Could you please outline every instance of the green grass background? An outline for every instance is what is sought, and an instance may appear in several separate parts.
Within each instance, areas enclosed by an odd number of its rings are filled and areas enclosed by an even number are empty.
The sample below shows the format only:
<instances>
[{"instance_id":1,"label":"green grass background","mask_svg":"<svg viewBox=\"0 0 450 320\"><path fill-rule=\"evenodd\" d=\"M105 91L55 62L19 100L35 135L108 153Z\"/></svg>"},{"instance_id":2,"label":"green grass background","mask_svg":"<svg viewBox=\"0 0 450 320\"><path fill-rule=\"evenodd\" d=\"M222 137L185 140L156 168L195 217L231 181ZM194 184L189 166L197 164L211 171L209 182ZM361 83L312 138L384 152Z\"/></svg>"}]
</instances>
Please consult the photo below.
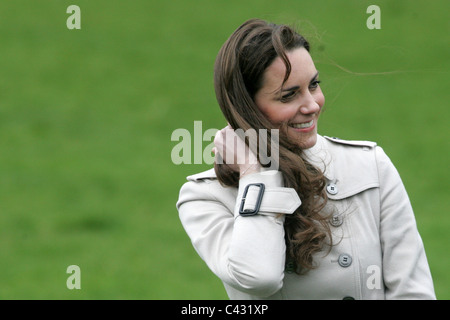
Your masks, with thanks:
<instances>
[{"instance_id":1,"label":"green grass background","mask_svg":"<svg viewBox=\"0 0 450 320\"><path fill-rule=\"evenodd\" d=\"M178 219L175 203L186 175L208 168L207 164L173 165L170 154L177 142L171 141L171 133L179 127L193 132L194 121L202 120L203 129L224 127L224 121L216 102L212 82L213 63L220 46L244 20L257 17L280 23L296 24L312 44L312 54L321 73L322 87L327 99L326 110L321 119L320 133L347 139L376 140L386 151L398 168L409 193L426 249L438 299L450 299L449 202L449 19L450 4L447 0L383 1L346 0L290 1L162 1L66 0L12 1L0 0L0 299L227 299L223 286L196 254ZM381 7L381 30L368 30L366 7L375 3ZM81 30L68 30L66 9L71 3L81 7ZM81 268L81 290L68 290L66 268L73 263Z\"/></svg>"}]
</instances>

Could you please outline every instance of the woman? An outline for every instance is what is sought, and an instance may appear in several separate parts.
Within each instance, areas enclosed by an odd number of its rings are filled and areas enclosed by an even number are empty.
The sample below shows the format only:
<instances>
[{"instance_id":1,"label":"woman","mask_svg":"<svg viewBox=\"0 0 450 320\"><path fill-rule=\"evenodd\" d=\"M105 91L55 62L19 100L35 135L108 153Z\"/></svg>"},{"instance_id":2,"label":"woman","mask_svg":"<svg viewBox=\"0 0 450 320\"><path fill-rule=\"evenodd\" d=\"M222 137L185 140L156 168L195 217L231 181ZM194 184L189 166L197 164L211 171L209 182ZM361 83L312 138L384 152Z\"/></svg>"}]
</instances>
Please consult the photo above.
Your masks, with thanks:
<instances>
[{"instance_id":1,"label":"woman","mask_svg":"<svg viewBox=\"0 0 450 320\"><path fill-rule=\"evenodd\" d=\"M231 299L435 299L431 276L421 239L418 233L413 212L405 189L395 168L382 149L372 142L360 141L349 141L319 136L317 132L319 116L325 100L319 84L319 74L310 55L308 42L288 26L271 24L261 20L251 19L240 26L225 43L218 54L215 65L215 88L218 102L229 125L217 133L215 140L216 163L214 169L188 177L188 182L182 187L177 205L181 221L199 255L222 281ZM237 129L267 130L268 137L256 146L236 137ZM278 153L269 167L258 150L264 142L267 150L274 150ZM274 142L270 133L278 132L276 149L271 147ZM235 152L244 146L247 152ZM230 145L229 141L234 141L240 145Z\"/></svg>"}]
</instances>

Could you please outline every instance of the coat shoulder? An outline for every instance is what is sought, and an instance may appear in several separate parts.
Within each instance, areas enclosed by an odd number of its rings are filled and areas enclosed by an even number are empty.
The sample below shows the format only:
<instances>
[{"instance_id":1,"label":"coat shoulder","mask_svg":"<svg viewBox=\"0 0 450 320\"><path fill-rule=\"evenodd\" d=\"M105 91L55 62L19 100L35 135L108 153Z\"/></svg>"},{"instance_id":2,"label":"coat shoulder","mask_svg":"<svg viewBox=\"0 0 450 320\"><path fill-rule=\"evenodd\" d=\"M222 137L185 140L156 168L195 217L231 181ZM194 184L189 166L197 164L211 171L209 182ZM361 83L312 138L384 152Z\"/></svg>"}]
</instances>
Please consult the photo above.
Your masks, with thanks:
<instances>
[{"instance_id":1,"label":"coat shoulder","mask_svg":"<svg viewBox=\"0 0 450 320\"><path fill-rule=\"evenodd\" d=\"M237 194L237 188L222 186L217 178L214 168L191 175L186 178L187 180L182 186L179 193L179 198L176 205L178 209L183 203L191 201L212 201L221 203L227 207L235 201ZM228 210L232 210L231 206Z\"/></svg>"},{"instance_id":2,"label":"coat shoulder","mask_svg":"<svg viewBox=\"0 0 450 320\"><path fill-rule=\"evenodd\" d=\"M187 176L186 179L187 180L183 185L180 190L180 199L184 199L186 198L193 199L197 197L205 199L215 198L214 193L215 189L219 188L220 184L215 174L214 168L208 170Z\"/></svg>"}]
</instances>

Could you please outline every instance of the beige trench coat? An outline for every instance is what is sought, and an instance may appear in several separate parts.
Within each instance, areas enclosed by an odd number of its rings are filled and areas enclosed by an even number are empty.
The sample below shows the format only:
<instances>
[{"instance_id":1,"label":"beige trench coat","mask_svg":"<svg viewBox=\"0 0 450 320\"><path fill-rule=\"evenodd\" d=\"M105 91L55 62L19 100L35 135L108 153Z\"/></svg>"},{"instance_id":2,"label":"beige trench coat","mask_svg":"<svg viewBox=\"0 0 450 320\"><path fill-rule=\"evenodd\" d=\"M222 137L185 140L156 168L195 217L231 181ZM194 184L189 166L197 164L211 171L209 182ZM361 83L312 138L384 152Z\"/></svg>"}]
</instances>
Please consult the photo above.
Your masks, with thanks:
<instances>
[{"instance_id":1,"label":"beige trench coat","mask_svg":"<svg viewBox=\"0 0 450 320\"><path fill-rule=\"evenodd\" d=\"M177 206L182 224L191 240L195 249L208 266L223 282L230 299L435 299L433 284L422 241L418 232L412 208L399 174L383 150L374 143L365 141L349 141L319 136L317 144L306 152L309 160L324 171L328 182L327 189L329 200L326 209L334 212L329 222L332 230L334 244L327 255L325 251L315 256L317 268L302 275L292 272L285 260L286 256L283 224L285 216L278 213L290 214L302 203L293 189L282 187L281 173L271 170L245 176L240 180L239 188L224 187L218 182L213 169L191 176L181 189ZM264 183L265 189L258 214L251 216L240 216L239 211L245 187L253 183ZM244 201L244 208L253 209L261 188L252 185Z\"/></svg>"}]
</instances>

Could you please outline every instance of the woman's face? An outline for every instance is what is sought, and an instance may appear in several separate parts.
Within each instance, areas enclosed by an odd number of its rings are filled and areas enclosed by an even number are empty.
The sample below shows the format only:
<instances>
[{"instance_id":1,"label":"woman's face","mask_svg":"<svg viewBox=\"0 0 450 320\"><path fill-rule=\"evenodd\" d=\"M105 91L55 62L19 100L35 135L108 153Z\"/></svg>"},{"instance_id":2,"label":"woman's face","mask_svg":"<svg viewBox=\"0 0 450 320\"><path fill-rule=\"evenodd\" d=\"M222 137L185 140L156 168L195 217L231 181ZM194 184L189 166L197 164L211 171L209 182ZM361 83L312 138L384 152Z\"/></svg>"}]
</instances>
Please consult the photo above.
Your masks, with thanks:
<instances>
[{"instance_id":1,"label":"woman's face","mask_svg":"<svg viewBox=\"0 0 450 320\"><path fill-rule=\"evenodd\" d=\"M318 121L321 109L324 104L325 99L319 85L318 74L313 61L308 51L303 47L292 50L286 54L291 64L291 73L286 83L282 86L286 71L286 68L281 58L277 57L265 71L263 75L262 87L255 95L255 102L268 119L277 127L284 123L288 125L288 135L295 140L301 148L306 149L314 146L317 140L317 131Z\"/></svg>"}]
</instances>

